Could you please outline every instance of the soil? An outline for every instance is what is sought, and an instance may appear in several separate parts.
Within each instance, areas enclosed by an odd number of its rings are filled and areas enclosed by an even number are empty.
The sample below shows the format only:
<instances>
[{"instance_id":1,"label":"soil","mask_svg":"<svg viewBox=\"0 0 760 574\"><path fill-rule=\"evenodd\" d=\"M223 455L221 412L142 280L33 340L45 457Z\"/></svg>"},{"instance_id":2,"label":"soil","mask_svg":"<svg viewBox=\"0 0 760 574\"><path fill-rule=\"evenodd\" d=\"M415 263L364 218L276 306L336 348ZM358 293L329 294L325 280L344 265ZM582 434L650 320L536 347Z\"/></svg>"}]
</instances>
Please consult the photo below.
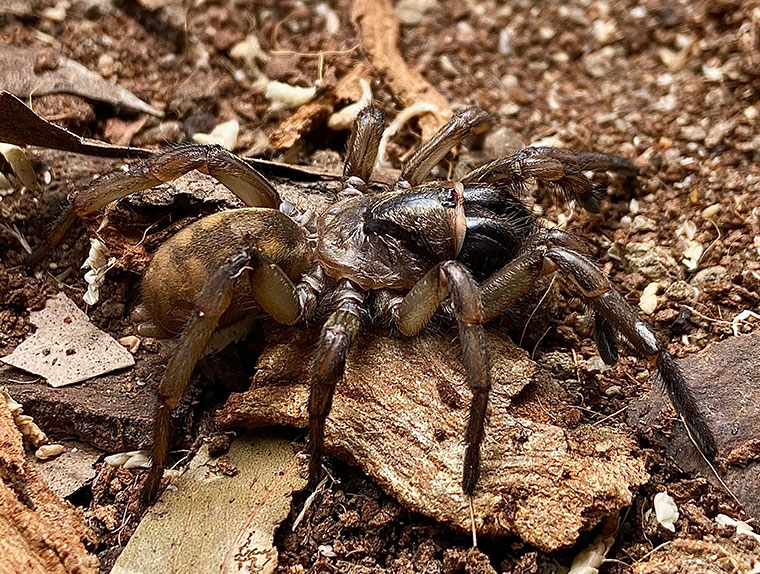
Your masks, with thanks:
<instances>
[{"instance_id":1,"label":"soil","mask_svg":"<svg viewBox=\"0 0 760 574\"><path fill-rule=\"evenodd\" d=\"M476 151L460 153L459 164L495 157L517 141L615 153L632 159L642 170L633 186L610 185L601 216L587 214L548 194L536 197L534 210L588 239L613 284L636 306L645 287L659 282L656 309L648 316L678 357L691 355L737 330L757 332L759 321L730 322L737 315L760 305L760 64L760 3L732 0L687 2L635 1L460 2L439 1L401 29L400 50L406 62L447 98L453 109L475 104L495 114L494 136L470 142ZM31 0L32 11L0 11L0 42L70 57L166 113L163 124L69 95L49 95L31 99L36 112L82 135L115 143L151 146L178 141L234 118L242 126L237 151L306 165L337 166L348 135L316 125L293 148L274 157L266 140L293 112L274 109L257 80L261 77L297 85L331 87L363 58L360 35L350 19L350 3L340 0L331 8L338 25L314 3L236 0L178 3L135 0ZM356 470L336 462L331 486L316 499L295 531L290 527L305 500L296 497L291 515L275 536L281 557L277 572L532 572L572 561L573 551L545 556L516 540L482 542L480 550L469 550L469 537L406 511ZM701 476L688 474L650 445L644 430L641 439L651 477L624 518L603 573L625 573L664 542L729 536L711 520L719 513L741 514L730 496ZM560 294L557 327L532 338L542 340L527 350L569 389L584 420L613 419L624 425L626 404L648 394L650 374L646 364L624 353L617 367L600 373L586 363L595 353L582 300ZM23 271L24 250L12 233L0 227L0 356L9 353L33 330L27 315L60 289L84 307L81 265L89 247L88 235L77 225L33 277ZM171 231L221 205L192 199L160 206L126 200L109 212L109 237L147 237L143 252L120 260L101 289L101 302L87 311L95 324L118 338L135 332L128 314L136 303L139 275L149 255ZM33 247L40 242L65 199L96 175L118 168L118 162L42 150L29 152L38 175L39 190L29 192L11 177L15 188L0 197L1 221L17 228ZM99 538L100 572L108 572L136 524L136 516L125 529L117 522L134 495L129 472L102 469L109 491L86 486L70 499L84 508ZM675 535L657 526L647 514L655 493L666 489L684 509ZM269 56L246 68L229 54L232 47L252 33ZM381 78L371 77L375 103L392 119L402 108ZM388 155L395 162L417 143L417 132L407 127L391 144ZM209 416L201 414L193 432L183 433L185 447L210 427ZM161 348L147 343L137 353L138 362L154 358ZM224 396L217 390L201 401L205 411ZM196 374L200 388L207 388L211 367ZM656 254L657 266L649 265L635 254ZM667 431L675 419L663 414L657 423Z\"/></svg>"}]
</instances>

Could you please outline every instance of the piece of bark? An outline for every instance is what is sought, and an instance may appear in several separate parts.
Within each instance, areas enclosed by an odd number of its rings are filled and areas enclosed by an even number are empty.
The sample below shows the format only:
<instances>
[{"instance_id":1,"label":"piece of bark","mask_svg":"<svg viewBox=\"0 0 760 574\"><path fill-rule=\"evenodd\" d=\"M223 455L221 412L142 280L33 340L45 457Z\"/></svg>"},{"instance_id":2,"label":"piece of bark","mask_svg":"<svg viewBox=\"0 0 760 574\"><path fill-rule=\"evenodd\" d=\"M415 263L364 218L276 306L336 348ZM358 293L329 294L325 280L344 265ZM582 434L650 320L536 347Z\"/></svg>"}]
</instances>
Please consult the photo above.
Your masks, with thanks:
<instances>
[{"instance_id":1,"label":"piece of bark","mask_svg":"<svg viewBox=\"0 0 760 574\"><path fill-rule=\"evenodd\" d=\"M547 381L546 375L500 331L488 328L486 338L493 378L480 478L474 500L478 533L488 536L515 535L546 551L573 545L580 531L594 527L602 518L631 503L633 490L648 479L642 462L632 454L634 444L625 434L604 426L575 425L578 412L566 405L564 391ZM464 429L471 395L464 382L464 371L457 342L449 333L423 335L405 339L365 334L349 356L344 378L339 384L326 428L326 445L329 453L359 465L375 481L408 508L466 530L470 528L468 502L461 490ZM316 332L276 329L268 332L268 345L260 359L250 392L232 395L217 420L225 428L282 425L307 426L309 364Z\"/></svg>"},{"instance_id":2,"label":"piece of bark","mask_svg":"<svg viewBox=\"0 0 760 574\"><path fill-rule=\"evenodd\" d=\"M58 388L50 387L47 383L36 381L24 373L8 367L0 367L0 386L6 387L11 396L24 406L24 412L32 416L37 424L49 435L61 434L75 437L109 452L118 452L137 449L150 444L156 393L147 382L161 373L166 358L161 355L149 355L136 363L135 369L97 377L81 384ZM186 406L181 402L179 419L175 417L172 428L177 429L177 421L188 414Z\"/></svg>"},{"instance_id":3,"label":"piece of bark","mask_svg":"<svg viewBox=\"0 0 760 574\"><path fill-rule=\"evenodd\" d=\"M710 537L704 540L678 539L672 541L664 547L652 552L644 559L633 564L632 574L723 574L730 572L750 574L757 571L760 563L760 544L736 533L729 539Z\"/></svg>"},{"instance_id":4,"label":"piece of bark","mask_svg":"<svg viewBox=\"0 0 760 574\"><path fill-rule=\"evenodd\" d=\"M760 398L760 373L757 368L760 358L760 334L733 337L710 345L699 354L678 360L689 386L694 393L716 438L722 478L730 490L740 501L745 511L756 519L760 519ZM713 473L688 436L684 426L676 419L675 424L665 426L665 432L658 432L663 426L654 424L663 402L660 393L654 393L650 398L634 403L629 410L629 421L649 431L652 441L658 446L684 470L690 473L700 473L721 488Z\"/></svg>"},{"instance_id":5,"label":"piece of bark","mask_svg":"<svg viewBox=\"0 0 760 574\"><path fill-rule=\"evenodd\" d=\"M85 574L97 572L97 558L87 552L85 545L92 546L95 542L94 537L85 524L82 513L56 496L45 484L32 464L25 460L21 436L4 401L0 401L0 572L11 574Z\"/></svg>"},{"instance_id":6,"label":"piece of bark","mask_svg":"<svg viewBox=\"0 0 760 574\"><path fill-rule=\"evenodd\" d=\"M429 140L452 115L447 99L423 78L421 74L407 65L399 51L398 46L400 25L389 0L354 0L352 7L352 19L358 26L365 52L373 67L386 82L393 95L406 107L421 101L429 102L438 107L438 111L426 114L420 117L419 122L423 141Z\"/></svg>"},{"instance_id":7,"label":"piece of bark","mask_svg":"<svg viewBox=\"0 0 760 574\"><path fill-rule=\"evenodd\" d=\"M269 137L272 147L276 150L281 152L291 148L308 133L325 124L326 120L333 112L335 105L342 100L349 99L356 101L361 97L359 82L361 78L368 79L372 73L365 63L360 63L347 74L331 89L327 90L315 100L300 106L296 112L281 123Z\"/></svg>"},{"instance_id":8,"label":"piece of bark","mask_svg":"<svg viewBox=\"0 0 760 574\"><path fill-rule=\"evenodd\" d=\"M222 467L220 459L211 459L205 445L193 459L188 469L175 483L176 489L168 489L143 519L110 574L132 574L170 572L177 574L203 572L216 572L223 574L242 572L271 573L277 565L277 550L273 545L274 530L286 517L290 509L290 494L306 485L301 475L301 465L289 441L277 438L246 436L234 440Z\"/></svg>"}]
</instances>

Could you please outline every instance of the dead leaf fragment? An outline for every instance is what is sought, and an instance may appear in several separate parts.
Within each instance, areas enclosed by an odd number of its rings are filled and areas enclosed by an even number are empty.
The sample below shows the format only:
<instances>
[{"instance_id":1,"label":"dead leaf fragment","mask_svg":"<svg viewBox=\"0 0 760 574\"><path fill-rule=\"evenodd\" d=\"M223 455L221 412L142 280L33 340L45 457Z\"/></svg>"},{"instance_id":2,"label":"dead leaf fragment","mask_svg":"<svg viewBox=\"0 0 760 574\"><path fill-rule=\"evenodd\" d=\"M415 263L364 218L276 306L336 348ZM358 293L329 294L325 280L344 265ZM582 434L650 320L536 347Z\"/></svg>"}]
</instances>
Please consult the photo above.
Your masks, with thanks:
<instances>
[{"instance_id":1,"label":"dead leaf fragment","mask_svg":"<svg viewBox=\"0 0 760 574\"><path fill-rule=\"evenodd\" d=\"M6 90L20 98L55 93L65 93L77 95L87 99L106 103L132 111L161 117L162 113L138 98L129 91L109 83L99 75L73 60L57 55L54 65L39 66L40 59L49 60L38 51L6 45L0 52L0 90Z\"/></svg>"},{"instance_id":2,"label":"dead leaf fragment","mask_svg":"<svg viewBox=\"0 0 760 574\"><path fill-rule=\"evenodd\" d=\"M188 470L174 482L176 489L168 490L144 518L113 568L112 574L136 574L171 571L177 574L212 572L227 574L242 572L271 573L277 565L277 550L273 545L274 530L286 517L290 508L290 493L304 486L305 480L301 477L299 459L294 453L289 441L277 438L244 436L232 442L228 458L238 471L234 476L227 476L214 468L205 445L191 462Z\"/></svg>"},{"instance_id":3,"label":"dead leaf fragment","mask_svg":"<svg viewBox=\"0 0 760 574\"><path fill-rule=\"evenodd\" d=\"M48 301L44 309L30 313L30 321L37 326L37 331L17 347L15 351L1 360L7 364L45 377L51 386L57 387L79 382L98 375L134 365L134 359L128 351L109 335L96 328L82 311L63 293L59 293Z\"/></svg>"},{"instance_id":4,"label":"dead leaf fragment","mask_svg":"<svg viewBox=\"0 0 760 574\"><path fill-rule=\"evenodd\" d=\"M7 91L0 91L0 141L22 146L34 145L40 147L106 157L149 157L154 151L138 148L114 146L103 142L85 139L47 121L35 113L13 94Z\"/></svg>"},{"instance_id":5,"label":"dead leaf fragment","mask_svg":"<svg viewBox=\"0 0 760 574\"><path fill-rule=\"evenodd\" d=\"M80 442L66 441L64 450L57 458L34 464L41 477L46 481L52 491L63 499L79 489L96 476L96 471L93 466L102 455L102 451Z\"/></svg>"}]
</instances>

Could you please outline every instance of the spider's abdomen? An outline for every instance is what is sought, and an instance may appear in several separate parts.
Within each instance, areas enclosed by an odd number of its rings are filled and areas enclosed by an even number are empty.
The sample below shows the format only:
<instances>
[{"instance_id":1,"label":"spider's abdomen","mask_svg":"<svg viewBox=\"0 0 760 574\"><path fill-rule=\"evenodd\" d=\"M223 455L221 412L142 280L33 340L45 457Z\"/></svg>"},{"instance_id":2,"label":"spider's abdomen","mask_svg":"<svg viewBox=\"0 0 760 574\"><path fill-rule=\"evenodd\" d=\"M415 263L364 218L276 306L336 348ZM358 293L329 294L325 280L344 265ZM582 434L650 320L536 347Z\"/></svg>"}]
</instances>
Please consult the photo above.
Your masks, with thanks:
<instances>
[{"instance_id":1,"label":"spider's abdomen","mask_svg":"<svg viewBox=\"0 0 760 574\"><path fill-rule=\"evenodd\" d=\"M297 281L311 261L305 231L289 218L277 210L265 208L244 208L220 212L203 218L184 228L162 245L155 254L144 276L142 284L142 306L149 322L167 337L180 332L194 307L196 299L210 275L222 267L234 253L245 247L252 248L281 267L292 280ZM251 309L257 307L247 281L239 281L229 308L220 320L220 326L230 325L250 313Z\"/></svg>"}]
</instances>

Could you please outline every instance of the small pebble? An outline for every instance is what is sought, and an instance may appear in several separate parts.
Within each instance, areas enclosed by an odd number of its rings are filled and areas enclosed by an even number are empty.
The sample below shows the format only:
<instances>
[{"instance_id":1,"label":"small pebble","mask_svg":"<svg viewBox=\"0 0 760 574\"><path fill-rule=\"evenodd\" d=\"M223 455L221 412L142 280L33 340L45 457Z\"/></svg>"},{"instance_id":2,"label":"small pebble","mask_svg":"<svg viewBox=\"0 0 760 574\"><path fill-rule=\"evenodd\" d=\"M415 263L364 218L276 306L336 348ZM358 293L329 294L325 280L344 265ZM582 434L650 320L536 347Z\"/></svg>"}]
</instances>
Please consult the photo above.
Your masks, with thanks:
<instances>
[{"instance_id":1,"label":"small pebble","mask_svg":"<svg viewBox=\"0 0 760 574\"><path fill-rule=\"evenodd\" d=\"M620 395L622 391L622 387L618 385L612 385L605 390L605 394L610 397L616 396Z\"/></svg>"},{"instance_id":2,"label":"small pebble","mask_svg":"<svg viewBox=\"0 0 760 574\"><path fill-rule=\"evenodd\" d=\"M702 218L707 219L714 217L719 214L722 209L722 205L717 203L705 208L702 212Z\"/></svg>"},{"instance_id":3,"label":"small pebble","mask_svg":"<svg viewBox=\"0 0 760 574\"><path fill-rule=\"evenodd\" d=\"M35 453L35 457L39 460L47 460L55 457L61 454L65 449L64 445L58 444L47 444L39 447Z\"/></svg>"}]
</instances>

